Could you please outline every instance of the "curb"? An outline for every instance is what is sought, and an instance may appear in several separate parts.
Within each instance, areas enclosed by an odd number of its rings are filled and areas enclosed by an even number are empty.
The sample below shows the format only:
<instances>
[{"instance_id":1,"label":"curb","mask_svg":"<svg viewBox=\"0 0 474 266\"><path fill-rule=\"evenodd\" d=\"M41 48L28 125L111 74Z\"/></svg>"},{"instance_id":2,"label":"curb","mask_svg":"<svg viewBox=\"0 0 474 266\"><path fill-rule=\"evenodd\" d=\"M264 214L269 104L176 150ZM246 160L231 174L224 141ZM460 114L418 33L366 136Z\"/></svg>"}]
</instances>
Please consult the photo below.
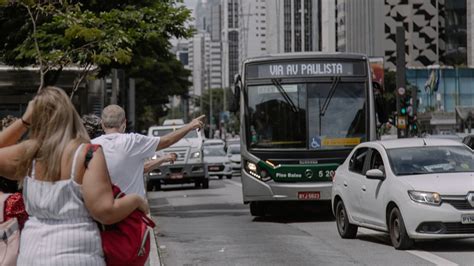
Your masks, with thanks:
<instances>
[{"instance_id":1,"label":"curb","mask_svg":"<svg viewBox=\"0 0 474 266\"><path fill-rule=\"evenodd\" d=\"M151 230L150 237L150 248L149 261L149 265L151 265L155 266L155 265L159 266L163 265L161 263L160 255L158 249L158 245L156 239L154 230Z\"/></svg>"}]
</instances>

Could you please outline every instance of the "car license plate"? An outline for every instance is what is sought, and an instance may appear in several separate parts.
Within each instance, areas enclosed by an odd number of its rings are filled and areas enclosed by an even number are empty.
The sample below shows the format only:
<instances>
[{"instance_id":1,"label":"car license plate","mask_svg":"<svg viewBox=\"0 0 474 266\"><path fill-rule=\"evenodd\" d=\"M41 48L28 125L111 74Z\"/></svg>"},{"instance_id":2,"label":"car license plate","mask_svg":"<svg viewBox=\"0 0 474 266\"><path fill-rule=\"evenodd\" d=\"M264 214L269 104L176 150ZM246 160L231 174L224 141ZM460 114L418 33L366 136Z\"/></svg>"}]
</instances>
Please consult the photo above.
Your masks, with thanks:
<instances>
[{"instance_id":1,"label":"car license plate","mask_svg":"<svg viewBox=\"0 0 474 266\"><path fill-rule=\"evenodd\" d=\"M179 179L183 178L183 174L181 173L172 173L170 176L171 179Z\"/></svg>"},{"instance_id":2,"label":"car license plate","mask_svg":"<svg viewBox=\"0 0 474 266\"><path fill-rule=\"evenodd\" d=\"M461 215L462 223L463 224L474 224L474 214L463 214L465 215Z\"/></svg>"},{"instance_id":3,"label":"car license plate","mask_svg":"<svg viewBox=\"0 0 474 266\"><path fill-rule=\"evenodd\" d=\"M298 199L301 200L319 200L320 198L320 192L298 192Z\"/></svg>"},{"instance_id":4,"label":"car license plate","mask_svg":"<svg viewBox=\"0 0 474 266\"><path fill-rule=\"evenodd\" d=\"M219 167L217 166L213 166L209 167L209 170L214 171L218 171L219 169Z\"/></svg>"}]
</instances>

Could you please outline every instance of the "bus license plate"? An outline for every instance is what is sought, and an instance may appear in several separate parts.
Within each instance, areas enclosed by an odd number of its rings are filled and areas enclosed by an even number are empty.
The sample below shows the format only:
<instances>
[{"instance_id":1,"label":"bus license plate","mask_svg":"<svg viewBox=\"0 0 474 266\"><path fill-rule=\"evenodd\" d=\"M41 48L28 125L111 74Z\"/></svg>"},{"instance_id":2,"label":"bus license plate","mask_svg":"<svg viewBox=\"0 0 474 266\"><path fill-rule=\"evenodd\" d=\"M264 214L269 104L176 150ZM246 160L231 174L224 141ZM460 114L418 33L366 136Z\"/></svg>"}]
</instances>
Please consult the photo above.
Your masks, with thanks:
<instances>
[{"instance_id":1,"label":"bus license plate","mask_svg":"<svg viewBox=\"0 0 474 266\"><path fill-rule=\"evenodd\" d=\"M172 173L170 176L171 179L179 179L183 178L183 174L181 173Z\"/></svg>"},{"instance_id":2,"label":"bus license plate","mask_svg":"<svg viewBox=\"0 0 474 266\"><path fill-rule=\"evenodd\" d=\"M298 199L301 200L319 200L320 198L320 192L298 192Z\"/></svg>"},{"instance_id":3,"label":"bus license plate","mask_svg":"<svg viewBox=\"0 0 474 266\"><path fill-rule=\"evenodd\" d=\"M464 214L466 215L461 215L462 223L463 224L474 224L474 214Z\"/></svg>"}]
</instances>

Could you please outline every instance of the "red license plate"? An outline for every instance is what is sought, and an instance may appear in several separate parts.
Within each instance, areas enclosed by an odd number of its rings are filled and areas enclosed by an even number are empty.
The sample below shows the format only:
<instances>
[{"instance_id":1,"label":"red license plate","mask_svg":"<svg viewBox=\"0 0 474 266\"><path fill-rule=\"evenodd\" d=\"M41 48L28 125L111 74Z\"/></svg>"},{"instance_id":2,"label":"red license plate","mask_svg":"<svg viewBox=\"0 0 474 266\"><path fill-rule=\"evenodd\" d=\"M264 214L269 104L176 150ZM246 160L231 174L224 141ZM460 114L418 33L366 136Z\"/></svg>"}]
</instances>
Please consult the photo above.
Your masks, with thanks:
<instances>
[{"instance_id":1,"label":"red license plate","mask_svg":"<svg viewBox=\"0 0 474 266\"><path fill-rule=\"evenodd\" d=\"M179 179L183 178L183 174L181 173L172 173L170 176L171 179Z\"/></svg>"},{"instance_id":2,"label":"red license plate","mask_svg":"<svg viewBox=\"0 0 474 266\"><path fill-rule=\"evenodd\" d=\"M298 199L301 200L319 200L320 198L320 192L298 192Z\"/></svg>"}]
</instances>

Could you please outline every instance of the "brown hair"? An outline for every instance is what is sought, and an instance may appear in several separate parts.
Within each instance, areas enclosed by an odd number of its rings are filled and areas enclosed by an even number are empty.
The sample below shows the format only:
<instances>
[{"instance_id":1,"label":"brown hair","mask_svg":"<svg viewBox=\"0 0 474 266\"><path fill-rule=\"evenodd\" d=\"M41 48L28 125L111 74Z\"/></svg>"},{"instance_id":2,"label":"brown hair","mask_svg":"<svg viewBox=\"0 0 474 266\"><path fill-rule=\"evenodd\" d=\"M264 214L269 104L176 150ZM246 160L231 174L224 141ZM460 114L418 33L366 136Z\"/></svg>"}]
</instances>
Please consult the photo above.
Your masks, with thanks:
<instances>
[{"instance_id":1,"label":"brown hair","mask_svg":"<svg viewBox=\"0 0 474 266\"><path fill-rule=\"evenodd\" d=\"M44 172L44 179L50 181L58 181L61 177L61 160L63 153L67 146L72 141L77 145L90 141L88 134L82 123L81 119L68 96L62 89L55 87L46 87L41 90L34 99L29 138L34 144L27 151L20 161L20 163L17 174L26 175L34 159L43 163L45 167Z\"/></svg>"}]
</instances>

